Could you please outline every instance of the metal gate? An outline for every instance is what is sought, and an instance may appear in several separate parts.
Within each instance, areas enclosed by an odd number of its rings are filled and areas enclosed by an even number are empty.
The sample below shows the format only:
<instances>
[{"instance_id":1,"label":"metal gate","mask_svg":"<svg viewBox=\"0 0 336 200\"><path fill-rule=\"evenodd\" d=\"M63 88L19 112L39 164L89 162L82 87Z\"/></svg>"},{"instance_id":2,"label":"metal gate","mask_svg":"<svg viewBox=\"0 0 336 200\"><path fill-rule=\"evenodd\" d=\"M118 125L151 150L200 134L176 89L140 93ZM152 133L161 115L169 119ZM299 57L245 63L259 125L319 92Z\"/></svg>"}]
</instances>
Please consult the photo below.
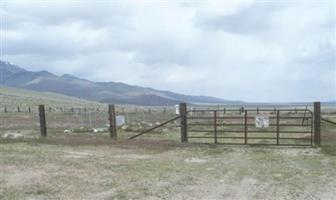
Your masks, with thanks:
<instances>
[{"instance_id":1,"label":"metal gate","mask_svg":"<svg viewBox=\"0 0 336 200\"><path fill-rule=\"evenodd\" d=\"M240 109L208 109L198 110L192 109L188 111L186 103L179 103L178 116L129 138L133 139L176 120L180 118L180 124L181 142L188 142L189 139L195 141L220 143L224 144L251 145L272 145L295 146L304 146L321 145L321 102L314 102L314 111L309 110L307 105L304 109L283 109L256 108L254 109L241 107Z\"/></svg>"},{"instance_id":2,"label":"metal gate","mask_svg":"<svg viewBox=\"0 0 336 200\"><path fill-rule=\"evenodd\" d=\"M193 141L210 142L226 144L240 144L276 145L307 146L313 145L313 112L307 109L307 106L306 109L261 109L257 108L253 109L246 109L242 108L238 109L221 109L211 110L207 109L203 110L194 110L188 111L186 116L187 136L187 140Z\"/></svg>"}]
</instances>

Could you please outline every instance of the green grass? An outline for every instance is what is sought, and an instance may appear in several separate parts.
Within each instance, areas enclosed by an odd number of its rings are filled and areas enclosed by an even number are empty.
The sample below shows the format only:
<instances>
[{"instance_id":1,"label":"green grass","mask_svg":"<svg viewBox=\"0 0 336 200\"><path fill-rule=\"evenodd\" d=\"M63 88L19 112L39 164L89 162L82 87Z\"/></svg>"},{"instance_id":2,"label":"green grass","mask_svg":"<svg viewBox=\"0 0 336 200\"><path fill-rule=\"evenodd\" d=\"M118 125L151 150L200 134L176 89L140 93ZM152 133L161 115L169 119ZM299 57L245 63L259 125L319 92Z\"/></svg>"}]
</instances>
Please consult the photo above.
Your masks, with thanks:
<instances>
[{"instance_id":1,"label":"green grass","mask_svg":"<svg viewBox=\"0 0 336 200\"><path fill-rule=\"evenodd\" d=\"M0 112L4 112L4 107L7 106L8 111L12 111L17 110L17 106L21 106L20 107L22 111L28 111L28 107L31 107L34 112L39 104L43 104L49 107L80 107L95 108L99 107L104 108L108 105L100 103L77 98L49 92L38 92L30 90L0 86L0 95L1 103Z\"/></svg>"}]
</instances>

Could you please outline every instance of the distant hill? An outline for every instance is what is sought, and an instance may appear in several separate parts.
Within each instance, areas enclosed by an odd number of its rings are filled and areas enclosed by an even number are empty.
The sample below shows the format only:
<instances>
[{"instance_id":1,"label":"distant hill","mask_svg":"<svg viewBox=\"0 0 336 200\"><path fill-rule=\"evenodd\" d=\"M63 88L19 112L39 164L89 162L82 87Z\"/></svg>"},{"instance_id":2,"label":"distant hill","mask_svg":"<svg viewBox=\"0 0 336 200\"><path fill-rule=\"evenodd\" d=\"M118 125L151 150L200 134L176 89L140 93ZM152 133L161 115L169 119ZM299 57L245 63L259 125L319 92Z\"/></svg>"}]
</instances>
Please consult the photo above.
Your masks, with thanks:
<instances>
[{"instance_id":1,"label":"distant hill","mask_svg":"<svg viewBox=\"0 0 336 200\"><path fill-rule=\"evenodd\" d=\"M16 110L18 105L22 110L26 110L30 107L36 109L39 104L43 104L49 107L75 107L96 108L107 109L107 105L98 102L81 99L75 97L71 97L60 94L53 93L47 92L41 92L23 89L19 88L15 88L3 86L1 86L0 94L1 102L0 110L3 110L5 106L9 110Z\"/></svg>"},{"instance_id":2,"label":"distant hill","mask_svg":"<svg viewBox=\"0 0 336 200\"><path fill-rule=\"evenodd\" d=\"M137 105L154 106L173 105L182 102L208 104L230 104L241 103L237 101L230 101L218 98L206 96L197 96L185 95L172 92L137 86L116 82L94 82L67 74L60 76L58 76L47 71L31 72L8 62L0 61L1 80L0 83L1 85L45 92L52 92L88 100L98 101L104 103L131 104Z\"/></svg>"}]
</instances>

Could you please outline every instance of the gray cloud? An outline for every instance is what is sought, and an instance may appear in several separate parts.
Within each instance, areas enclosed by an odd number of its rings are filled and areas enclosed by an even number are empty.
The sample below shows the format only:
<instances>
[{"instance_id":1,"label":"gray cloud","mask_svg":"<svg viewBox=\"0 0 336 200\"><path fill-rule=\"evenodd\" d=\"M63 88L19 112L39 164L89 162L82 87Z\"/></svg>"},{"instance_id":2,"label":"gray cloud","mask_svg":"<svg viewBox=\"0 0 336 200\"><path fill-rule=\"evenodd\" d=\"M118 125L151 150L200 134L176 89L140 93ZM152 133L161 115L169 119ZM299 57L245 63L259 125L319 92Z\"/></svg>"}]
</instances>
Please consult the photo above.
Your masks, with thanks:
<instances>
[{"instance_id":1,"label":"gray cloud","mask_svg":"<svg viewBox=\"0 0 336 200\"><path fill-rule=\"evenodd\" d=\"M271 15L274 11L279 9L278 4L272 6L264 3L258 3L248 6L244 6L239 10L234 13L221 15L197 16L196 20L196 24L202 28L206 30L214 30L216 31L221 30L232 33L242 34L257 33L270 30L272 25L269 19Z\"/></svg>"},{"instance_id":2,"label":"gray cloud","mask_svg":"<svg viewBox=\"0 0 336 200\"><path fill-rule=\"evenodd\" d=\"M292 101L335 100L335 51L336 41L334 33L335 25L335 9L331 4L301 3L238 3L180 3L45 3L41 4L27 3L8 3L4 6L3 25L3 45L4 59L18 64L31 70L48 70L57 74L68 73L97 81L119 81L162 89L167 89L183 93L212 95L229 99L238 99L250 101Z\"/></svg>"}]
</instances>

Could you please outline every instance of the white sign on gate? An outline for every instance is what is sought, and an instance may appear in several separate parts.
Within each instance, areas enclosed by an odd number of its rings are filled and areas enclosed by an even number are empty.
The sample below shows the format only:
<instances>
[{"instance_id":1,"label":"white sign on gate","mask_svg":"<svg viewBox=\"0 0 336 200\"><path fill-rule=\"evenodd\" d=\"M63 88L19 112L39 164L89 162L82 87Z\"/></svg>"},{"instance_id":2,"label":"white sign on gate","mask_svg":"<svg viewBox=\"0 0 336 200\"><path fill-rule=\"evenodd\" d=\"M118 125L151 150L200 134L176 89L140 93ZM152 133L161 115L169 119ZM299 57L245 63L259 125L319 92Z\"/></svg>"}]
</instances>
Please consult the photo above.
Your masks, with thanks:
<instances>
[{"instance_id":1,"label":"white sign on gate","mask_svg":"<svg viewBox=\"0 0 336 200\"><path fill-rule=\"evenodd\" d=\"M268 128L269 126L269 117L265 115L256 115L255 118L255 126L258 128Z\"/></svg>"},{"instance_id":2,"label":"white sign on gate","mask_svg":"<svg viewBox=\"0 0 336 200\"><path fill-rule=\"evenodd\" d=\"M116 122L117 126L121 126L121 125L125 124L125 116L123 115L117 115L116 118Z\"/></svg>"}]
</instances>

